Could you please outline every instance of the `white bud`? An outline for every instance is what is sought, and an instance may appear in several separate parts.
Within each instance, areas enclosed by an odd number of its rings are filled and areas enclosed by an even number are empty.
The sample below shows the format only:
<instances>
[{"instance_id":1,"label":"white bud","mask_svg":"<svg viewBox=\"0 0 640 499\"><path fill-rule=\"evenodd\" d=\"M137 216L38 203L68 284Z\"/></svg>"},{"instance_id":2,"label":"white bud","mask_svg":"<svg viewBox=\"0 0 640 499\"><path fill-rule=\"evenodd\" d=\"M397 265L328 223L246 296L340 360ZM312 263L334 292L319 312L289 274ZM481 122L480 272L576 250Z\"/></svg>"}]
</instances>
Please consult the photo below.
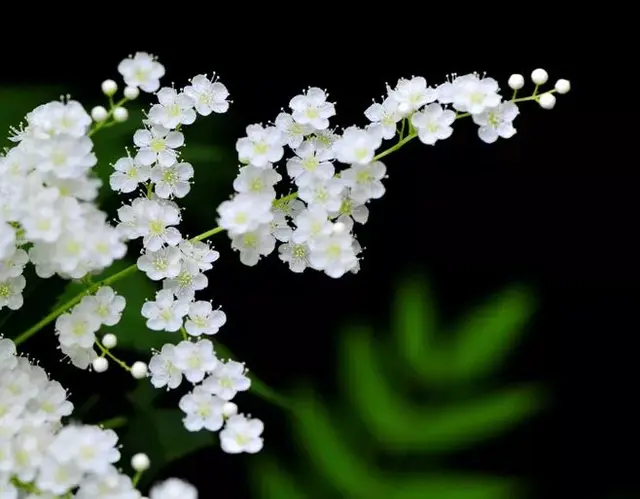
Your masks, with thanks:
<instances>
[{"instance_id":1,"label":"white bud","mask_svg":"<svg viewBox=\"0 0 640 499\"><path fill-rule=\"evenodd\" d=\"M548 74L544 69L538 68L531 73L531 78L534 84L538 85L542 85L546 83L548 79Z\"/></svg>"},{"instance_id":2,"label":"white bud","mask_svg":"<svg viewBox=\"0 0 640 499\"><path fill-rule=\"evenodd\" d=\"M223 414L225 417L229 417L235 415L238 411L238 407L235 403L231 402L226 402L223 406Z\"/></svg>"},{"instance_id":3,"label":"white bud","mask_svg":"<svg viewBox=\"0 0 640 499\"><path fill-rule=\"evenodd\" d=\"M104 347L110 349L114 348L117 344L117 338L114 334L110 333L104 335L102 339L102 343Z\"/></svg>"},{"instance_id":4,"label":"white bud","mask_svg":"<svg viewBox=\"0 0 640 499\"><path fill-rule=\"evenodd\" d=\"M570 86L570 81L569 81L565 79L560 79L556 82L555 87L557 93L561 94L565 94L569 92L571 87Z\"/></svg>"},{"instance_id":5,"label":"white bud","mask_svg":"<svg viewBox=\"0 0 640 499\"><path fill-rule=\"evenodd\" d=\"M511 89L515 90L519 90L524 87L525 82L524 77L520 74L513 74L509 77L508 84L508 85Z\"/></svg>"},{"instance_id":6,"label":"white bud","mask_svg":"<svg viewBox=\"0 0 640 499\"><path fill-rule=\"evenodd\" d=\"M116 107L113 111L113 117L115 121L119 122L123 122L127 120L129 115L128 111L126 108L122 107Z\"/></svg>"},{"instance_id":7,"label":"white bud","mask_svg":"<svg viewBox=\"0 0 640 499\"><path fill-rule=\"evenodd\" d=\"M146 364L143 362L138 361L133 364L131 368L131 372L132 376L136 379L141 379L147 376L148 369Z\"/></svg>"},{"instance_id":8,"label":"white bud","mask_svg":"<svg viewBox=\"0 0 640 499\"><path fill-rule=\"evenodd\" d=\"M555 105L556 101L556 99L554 95L550 93L545 93L539 96L539 103L541 107L548 110L552 109Z\"/></svg>"},{"instance_id":9,"label":"white bud","mask_svg":"<svg viewBox=\"0 0 640 499\"><path fill-rule=\"evenodd\" d=\"M106 371L109 367L109 363L107 359L103 357L99 357L95 359L94 359L92 363L93 370L98 373L102 373Z\"/></svg>"},{"instance_id":10,"label":"white bud","mask_svg":"<svg viewBox=\"0 0 640 499\"><path fill-rule=\"evenodd\" d=\"M108 111L102 106L95 106L91 111L91 115L92 119L96 122L102 122L107 119L108 115Z\"/></svg>"},{"instance_id":11,"label":"white bud","mask_svg":"<svg viewBox=\"0 0 640 499\"><path fill-rule=\"evenodd\" d=\"M127 99L132 100L136 99L139 96L140 92L138 88L133 86L126 86L124 90L124 95Z\"/></svg>"},{"instance_id":12,"label":"white bud","mask_svg":"<svg viewBox=\"0 0 640 499\"><path fill-rule=\"evenodd\" d=\"M131 465L133 469L137 472L142 472L147 470L150 466L150 459L146 454L142 453L138 453L133 456L131 460Z\"/></svg>"},{"instance_id":13,"label":"white bud","mask_svg":"<svg viewBox=\"0 0 640 499\"><path fill-rule=\"evenodd\" d=\"M117 91L118 87L117 83L114 80L108 79L104 81L103 80L101 87L104 94L109 97L114 95Z\"/></svg>"}]
</instances>

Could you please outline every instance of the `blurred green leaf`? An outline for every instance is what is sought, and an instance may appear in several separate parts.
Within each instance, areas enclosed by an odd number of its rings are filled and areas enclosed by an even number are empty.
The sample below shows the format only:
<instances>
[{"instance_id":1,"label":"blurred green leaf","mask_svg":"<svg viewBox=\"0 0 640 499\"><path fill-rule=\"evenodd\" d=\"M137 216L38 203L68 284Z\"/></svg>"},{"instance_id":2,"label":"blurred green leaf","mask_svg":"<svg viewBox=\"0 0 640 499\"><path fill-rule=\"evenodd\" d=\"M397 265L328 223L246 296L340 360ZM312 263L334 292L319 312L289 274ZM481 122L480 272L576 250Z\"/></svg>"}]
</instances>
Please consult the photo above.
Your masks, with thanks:
<instances>
[{"instance_id":1,"label":"blurred green leaf","mask_svg":"<svg viewBox=\"0 0 640 499\"><path fill-rule=\"evenodd\" d=\"M397 387L381 373L372 338L366 329L354 329L343 334L342 359L342 379L355 410L374 437L390 451L395 452L420 451L426 454L443 453L458 451L469 445L485 440L503 432L539 410L542 396L535 387L525 386L434 407L419 407L402 397ZM376 410L370 410L374 404Z\"/></svg>"},{"instance_id":2,"label":"blurred green leaf","mask_svg":"<svg viewBox=\"0 0 640 499\"><path fill-rule=\"evenodd\" d=\"M429 295L426 280L413 277L405 280L399 287L395 296L393 319L393 327L400 353L412 370L421 377L425 383L440 384L444 379L444 374L446 369L444 356L436 343L437 321L437 315L434 302Z\"/></svg>"},{"instance_id":3,"label":"blurred green leaf","mask_svg":"<svg viewBox=\"0 0 640 499\"><path fill-rule=\"evenodd\" d=\"M465 317L461 324L456 328L451 347L451 354L449 367L450 375L458 382L465 381L476 382L481 378L488 376L501 365L524 329L534 310L534 300L528 291L520 287L512 287L494 297Z\"/></svg>"},{"instance_id":4,"label":"blurred green leaf","mask_svg":"<svg viewBox=\"0 0 640 499\"><path fill-rule=\"evenodd\" d=\"M472 476L457 474L438 473L416 477L395 476L393 480L381 482L381 487L384 492L378 495L387 499L423 499L427 498L448 499L511 499L518 496L514 494L516 489L512 481L506 479L484 476Z\"/></svg>"},{"instance_id":5,"label":"blurred green leaf","mask_svg":"<svg viewBox=\"0 0 640 499\"><path fill-rule=\"evenodd\" d=\"M320 473L336 488L343 494L358 495L373 497L376 489L376 484L374 477L367 465L350 447L345 441L345 437L338 432L339 425L331 419L329 415L322 405L316 401L312 392L306 395L300 394L295 410L294 426L299 444L304 448L312 463L313 469Z\"/></svg>"},{"instance_id":6,"label":"blurred green leaf","mask_svg":"<svg viewBox=\"0 0 640 499\"><path fill-rule=\"evenodd\" d=\"M144 452L149 455L152 466L149 471L143 475L145 482L150 481L157 472L165 465L186 456L191 453L210 446L213 442L213 435L208 432L187 432L182 423L183 413L178 409L159 409L154 407L155 398L159 392L147 381L143 381L128 396L134 407L134 412L123 438L124 447L131 453Z\"/></svg>"},{"instance_id":7,"label":"blurred green leaf","mask_svg":"<svg viewBox=\"0 0 640 499\"><path fill-rule=\"evenodd\" d=\"M156 286L143 272L135 272L130 274L113 284L112 288L126 299L126 305L119 323L112 327L103 326L102 333L110 332L118 336L118 348L122 348L147 353L152 349L160 349L165 343L175 342L177 333L172 333L152 331L146 328L146 320L141 314L142 306L147 299L153 299L157 290ZM68 283L63 294L59 298L54 308L74 297L78 293L83 291L87 288L85 284L73 281ZM101 274L93 277L93 282L98 282L136 263L126 258L115 262L111 267Z\"/></svg>"},{"instance_id":8,"label":"blurred green leaf","mask_svg":"<svg viewBox=\"0 0 640 499\"><path fill-rule=\"evenodd\" d=\"M273 459L263 458L255 467L257 476L257 480L252 480L252 485L257 495L266 499L305 499L308 497L298 489L290 475Z\"/></svg>"}]
</instances>

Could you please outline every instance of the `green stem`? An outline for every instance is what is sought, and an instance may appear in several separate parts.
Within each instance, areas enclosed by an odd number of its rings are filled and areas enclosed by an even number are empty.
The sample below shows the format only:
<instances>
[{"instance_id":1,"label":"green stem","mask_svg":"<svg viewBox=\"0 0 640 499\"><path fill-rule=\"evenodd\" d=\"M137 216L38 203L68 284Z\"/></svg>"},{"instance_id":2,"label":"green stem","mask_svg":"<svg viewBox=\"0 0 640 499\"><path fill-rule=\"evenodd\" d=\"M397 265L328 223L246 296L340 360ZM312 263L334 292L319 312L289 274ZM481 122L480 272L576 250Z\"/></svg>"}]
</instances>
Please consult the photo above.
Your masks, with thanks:
<instances>
[{"instance_id":1,"label":"green stem","mask_svg":"<svg viewBox=\"0 0 640 499\"><path fill-rule=\"evenodd\" d=\"M117 417L111 418L102 422L96 424L96 425L106 429L113 429L125 426L127 423L127 419L121 415Z\"/></svg>"},{"instance_id":2,"label":"green stem","mask_svg":"<svg viewBox=\"0 0 640 499\"><path fill-rule=\"evenodd\" d=\"M110 110L109 110L106 118L101 122L96 124L95 127L90 130L87 135L90 137L91 136L98 131L103 128L107 128L114 125L116 123L115 121L111 122L108 121L113 115L114 110L119 107L126 103L128 100L125 96L121 100L114 105L113 104L112 98L110 98Z\"/></svg>"}]
</instances>

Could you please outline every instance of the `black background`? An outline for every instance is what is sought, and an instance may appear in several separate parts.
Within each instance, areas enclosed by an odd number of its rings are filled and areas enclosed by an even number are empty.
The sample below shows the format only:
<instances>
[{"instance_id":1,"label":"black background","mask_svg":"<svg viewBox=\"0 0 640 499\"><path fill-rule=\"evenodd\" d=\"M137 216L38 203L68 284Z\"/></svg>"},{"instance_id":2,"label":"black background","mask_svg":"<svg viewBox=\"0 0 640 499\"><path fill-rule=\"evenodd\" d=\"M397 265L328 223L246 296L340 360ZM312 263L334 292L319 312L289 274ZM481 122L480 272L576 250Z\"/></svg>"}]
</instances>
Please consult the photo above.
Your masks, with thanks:
<instances>
[{"instance_id":1,"label":"black background","mask_svg":"<svg viewBox=\"0 0 640 499\"><path fill-rule=\"evenodd\" d=\"M636 139L629 112L607 101L607 71L579 72L580 42L546 33L558 50L530 49L512 54L497 41L515 35L514 27L489 26L486 38L480 29L454 43L456 28L433 35L408 29L406 43L381 24L363 31L358 41L325 38L328 20L306 24L302 21L284 33L251 35L216 20L218 34L168 41L181 32L180 19L165 18L146 40L130 41L128 35L141 27L124 23L104 36L95 33L87 44L71 39L50 49L46 40L4 54L2 81L8 84L63 84L88 104L99 95L99 82L108 77L117 79L116 64L128 54L140 50L156 53L167 69L166 81L181 86L189 76L215 70L230 90L234 102L227 116L230 147L247 124L272 120L291 97L310 85L326 88L337 105L339 125L364 124L363 110L401 76L422 75L435 85L451 72L485 71L506 87L507 76L543 67L549 72L551 85L557 78L571 79L573 91L559 98L555 109L547 112L534 103L522 104L515 137L489 146L478 139L472 123L459 123L452 138L432 148L414 142L388 158L387 195L371 205L371 218L358 238L366 248L361 273L335 281L318 273L292 274L273 255L252 269L241 266L223 234L214 242L223 255L210 277L211 296L224 306L230 321L220 338L271 386L282 389L298 378L313 378L315 386L329 394L335 390L334 370L336 335L344 321L358 316L383 331L389 319L388 306L400 276L419 272L428 276L446 318L452 318L488 294L517 281L533 286L539 299L539 310L527 336L504 376L511 380L540 380L554 392L553 408L520 431L462 459L459 465L522 476L534 486L535 497L551 497L560 493L601 498L637 490L637 423L634 337L637 332L638 265L636 156L630 152ZM183 476L199 486L202 497L246 497L248 476L244 464L251 456L230 457L217 450L179 462L163 474ZM267 421L267 449L286 455L286 421L281 412L246 394L242 399L243 408ZM218 199L209 206L213 227ZM602 79L602 93L595 92L598 77ZM207 229L193 226L192 234Z\"/></svg>"}]
</instances>

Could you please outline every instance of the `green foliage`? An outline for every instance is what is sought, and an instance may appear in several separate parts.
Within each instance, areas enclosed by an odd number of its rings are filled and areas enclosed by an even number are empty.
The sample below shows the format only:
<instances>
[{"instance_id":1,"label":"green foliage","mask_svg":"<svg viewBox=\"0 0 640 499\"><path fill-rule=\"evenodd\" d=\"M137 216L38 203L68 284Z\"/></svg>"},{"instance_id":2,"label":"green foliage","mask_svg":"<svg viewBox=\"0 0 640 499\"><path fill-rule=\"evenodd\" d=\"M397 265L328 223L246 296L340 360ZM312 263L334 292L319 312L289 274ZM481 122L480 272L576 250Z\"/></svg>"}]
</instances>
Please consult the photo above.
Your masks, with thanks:
<instances>
[{"instance_id":1,"label":"green foliage","mask_svg":"<svg viewBox=\"0 0 640 499\"><path fill-rule=\"evenodd\" d=\"M434 307L424 282L411 278L400 285L395 302L392 339L397 353L384 342L375 339L369 327L350 327L342 333L339 380L347 396L345 406L331 410L309 390L302 391L293 399L292 428L300 447L304 449L308 463L304 468L315 473L291 473L270 456L263 457L254 468L257 496L266 499L290 499L322 497L335 497L361 499L415 499L429 497L444 499L511 499L519 492L520 484L514 479L446 471L443 461L446 457L503 434L535 414L543 407L544 395L538 386L529 384L484 391L476 381L489 378L504 360L533 311L533 300L524 290L517 288L507 289L467 316L449 338L441 336ZM373 447L374 455L401 456L409 455L428 459L428 469L410 473L391 472L375 464L368 450ZM403 381L409 380L418 384L428 403L418 403Z\"/></svg>"},{"instance_id":2,"label":"green foliage","mask_svg":"<svg viewBox=\"0 0 640 499\"><path fill-rule=\"evenodd\" d=\"M207 432L192 433L185 431L182 421L183 415L178 408L166 409L155 407L159 391L147 382L137 384L138 386L128 397L133 406L134 411L122 439L124 448L133 455L138 452L145 452L150 458L152 467L142 476L146 482L152 481L159 470L164 466L198 450L212 445L214 436Z\"/></svg>"}]
</instances>

